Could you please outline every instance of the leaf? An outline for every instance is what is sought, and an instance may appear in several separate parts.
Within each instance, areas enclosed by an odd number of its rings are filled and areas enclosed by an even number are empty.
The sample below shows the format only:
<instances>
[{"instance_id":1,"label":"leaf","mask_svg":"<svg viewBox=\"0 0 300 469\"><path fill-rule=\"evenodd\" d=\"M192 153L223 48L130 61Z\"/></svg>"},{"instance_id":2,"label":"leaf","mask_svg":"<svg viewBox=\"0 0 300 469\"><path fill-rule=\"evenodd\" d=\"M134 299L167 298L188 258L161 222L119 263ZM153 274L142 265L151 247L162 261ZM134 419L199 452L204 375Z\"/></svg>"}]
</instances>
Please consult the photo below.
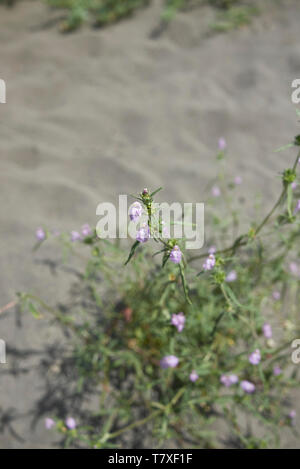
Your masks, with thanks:
<instances>
[{"instance_id":1,"label":"leaf","mask_svg":"<svg viewBox=\"0 0 300 469\"><path fill-rule=\"evenodd\" d=\"M169 256L168 250L167 250L164 255L163 257L162 264L162 268L164 268L164 265L165 267L167 260L168 262Z\"/></svg>"},{"instance_id":2,"label":"leaf","mask_svg":"<svg viewBox=\"0 0 300 469\"><path fill-rule=\"evenodd\" d=\"M292 147L295 146L291 143L286 145L285 145L275 150L275 152L279 152Z\"/></svg>"},{"instance_id":3,"label":"leaf","mask_svg":"<svg viewBox=\"0 0 300 469\"><path fill-rule=\"evenodd\" d=\"M158 192L162 190L162 187L159 188L150 194L151 198L152 197L158 193Z\"/></svg>"},{"instance_id":4,"label":"leaf","mask_svg":"<svg viewBox=\"0 0 300 469\"><path fill-rule=\"evenodd\" d=\"M182 282L184 292L186 300L187 300L188 304L192 305L192 303L189 297L188 290L188 288L185 277L184 270L181 264L179 264L179 268Z\"/></svg>"},{"instance_id":5,"label":"leaf","mask_svg":"<svg viewBox=\"0 0 300 469\"><path fill-rule=\"evenodd\" d=\"M293 196L293 192L291 184L289 184L287 190L287 210L290 218L292 218L292 206Z\"/></svg>"},{"instance_id":6,"label":"leaf","mask_svg":"<svg viewBox=\"0 0 300 469\"><path fill-rule=\"evenodd\" d=\"M29 302L28 304L28 308L31 313L35 319L40 319L42 316L33 304L34 303Z\"/></svg>"},{"instance_id":7,"label":"leaf","mask_svg":"<svg viewBox=\"0 0 300 469\"><path fill-rule=\"evenodd\" d=\"M127 260L124 265L127 265L133 256L135 252L136 249L140 243L139 241L135 241L131 248L130 253Z\"/></svg>"},{"instance_id":8,"label":"leaf","mask_svg":"<svg viewBox=\"0 0 300 469\"><path fill-rule=\"evenodd\" d=\"M154 257L159 254L163 252L167 251L167 248L165 248L163 249L158 251L153 254L152 257Z\"/></svg>"},{"instance_id":9,"label":"leaf","mask_svg":"<svg viewBox=\"0 0 300 469\"><path fill-rule=\"evenodd\" d=\"M234 304L240 308L244 309L244 307L237 299L234 293L230 287L226 284L224 283L222 286L225 291Z\"/></svg>"}]
</instances>

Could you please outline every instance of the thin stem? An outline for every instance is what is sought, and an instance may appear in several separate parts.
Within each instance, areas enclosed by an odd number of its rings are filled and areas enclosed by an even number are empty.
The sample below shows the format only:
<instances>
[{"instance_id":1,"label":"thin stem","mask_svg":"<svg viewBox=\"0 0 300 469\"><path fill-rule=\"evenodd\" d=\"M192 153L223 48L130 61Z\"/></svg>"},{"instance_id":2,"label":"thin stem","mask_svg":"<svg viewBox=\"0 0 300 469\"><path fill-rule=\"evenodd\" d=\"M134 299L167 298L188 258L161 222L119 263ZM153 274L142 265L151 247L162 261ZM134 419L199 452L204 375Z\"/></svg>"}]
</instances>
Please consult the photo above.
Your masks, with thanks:
<instances>
[{"instance_id":1,"label":"thin stem","mask_svg":"<svg viewBox=\"0 0 300 469\"><path fill-rule=\"evenodd\" d=\"M132 423L129 425L113 433L109 434L109 439L114 438L115 438L124 432L130 430L134 428L142 425L146 423L150 420L151 420L164 411L162 410L157 410L155 411L146 417L142 419Z\"/></svg>"},{"instance_id":2,"label":"thin stem","mask_svg":"<svg viewBox=\"0 0 300 469\"><path fill-rule=\"evenodd\" d=\"M285 197L288 189L288 184L285 184L279 197L279 198L271 210L256 229L254 233L255 237L259 233L269 220L276 210L280 205ZM244 234L235 240L233 244L227 248L217 251L216 254L224 254L228 252L235 251L248 243L248 234ZM189 258L189 262L203 258L207 257L210 254L207 252L202 254ZM300 151L299 151L293 166L293 171L295 171L300 157Z\"/></svg>"},{"instance_id":3,"label":"thin stem","mask_svg":"<svg viewBox=\"0 0 300 469\"><path fill-rule=\"evenodd\" d=\"M167 406L166 406L162 409L156 410L146 417L142 419L132 423L125 427L113 433L109 434L109 439L114 438L118 436L124 432L145 424L146 423L154 418L158 415L166 411L166 409L169 409L176 404L184 392L186 388L181 388L176 394Z\"/></svg>"},{"instance_id":4,"label":"thin stem","mask_svg":"<svg viewBox=\"0 0 300 469\"><path fill-rule=\"evenodd\" d=\"M267 215L256 230L255 231L255 235L257 235L268 221L273 214L280 205L284 198L285 198L289 185L290 184L284 184L284 186L281 193L279 198L272 209ZM300 151L299 151L293 166L293 171L295 171L300 157Z\"/></svg>"}]
</instances>

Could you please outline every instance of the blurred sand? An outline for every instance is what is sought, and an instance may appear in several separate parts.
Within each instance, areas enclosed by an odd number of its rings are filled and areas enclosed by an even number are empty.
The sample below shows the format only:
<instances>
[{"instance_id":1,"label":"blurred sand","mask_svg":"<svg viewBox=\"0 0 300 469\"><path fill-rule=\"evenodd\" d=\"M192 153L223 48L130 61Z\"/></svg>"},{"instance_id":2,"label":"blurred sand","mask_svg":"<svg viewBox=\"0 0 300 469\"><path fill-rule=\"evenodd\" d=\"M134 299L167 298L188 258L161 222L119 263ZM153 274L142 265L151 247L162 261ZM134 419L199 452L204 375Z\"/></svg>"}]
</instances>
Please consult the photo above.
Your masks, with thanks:
<instances>
[{"instance_id":1,"label":"blurred sand","mask_svg":"<svg viewBox=\"0 0 300 469\"><path fill-rule=\"evenodd\" d=\"M22 2L12 9L0 8L0 41L1 77L7 83L7 104L0 106L0 136L1 146L0 169L0 247L2 271L0 293L0 307L13 299L16 291L33 291L55 303L64 299L71 281L60 270L54 275L37 260L45 257L45 253L32 256L31 250L36 227L45 224L50 228L77 229L85 222L96 223L96 205L102 201L115 201L118 194L132 193L142 188L164 186L167 200L202 201L204 184L215 174L215 156L219 136L224 136L228 142L233 173L243 175L244 184L240 191L246 198L262 191L269 206L280 185L277 174L294 159L294 152L273 153L275 149L288 142L299 132L295 108L291 101L291 81L300 76L299 3L291 0L287 6L275 8L256 19L250 27L224 35L204 37L203 31L211 19L211 9L196 10L179 15L161 37L151 40L150 34L159 22L159 3L137 13L135 17L98 32L87 27L75 34L59 35L55 21L50 22L47 8L38 2ZM47 399L40 401L45 389L44 377L37 367L46 345L63 342L62 336L43 322L7 312L2 315L0 334L12 352L20 351L18 360L12 362L12 354L8 353L8 364L0 368L0 432L0 447L44 447L53 444L57 436L45 431L42 419L32 426L33 410L38 404L41 415L55 413L55 404L47 406ZM60 11L49 14L53 20L62 15ZM296 439L289 439L288 446L296 445ZM16 367L14 377L6 372Z\"/></svg>"}]
</instances>

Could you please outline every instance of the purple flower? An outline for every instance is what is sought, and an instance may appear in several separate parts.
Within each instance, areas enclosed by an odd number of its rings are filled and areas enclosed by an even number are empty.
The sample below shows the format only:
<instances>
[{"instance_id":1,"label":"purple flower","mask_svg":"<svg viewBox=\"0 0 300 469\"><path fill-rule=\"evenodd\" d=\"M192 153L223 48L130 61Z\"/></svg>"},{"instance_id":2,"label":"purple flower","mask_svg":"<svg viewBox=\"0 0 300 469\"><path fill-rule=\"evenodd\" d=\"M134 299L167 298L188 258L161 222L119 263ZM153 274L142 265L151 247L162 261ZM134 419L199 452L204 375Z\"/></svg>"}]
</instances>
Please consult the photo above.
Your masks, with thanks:
<instances>
[{"instance_id":1,"label":"purple flower","mask_svg":"<svg viewBox=\"0 0 300 469\"><path fill-rule=\"evenodd\" d=\"M88 225L90 224L84 224L81 229L81 234L82 232L83 237L87 237L91 235L92 234L92 230L90 226Z\"/></svg>"},{"instance_id":2,"label":"purple flower","mask_svg":"<svg viewBox=\"0 0 300 469\"><path fill-rule=\"evenodd\" d=\"M150 237L150 231L149 226L145 224L139 229L136 236L136 240L140 242L140 243L144 243L148 241Z\"/></svg>"},{"instance_id":3,"label":"purple flower","mask_svg":"<svg viewBox=\"0 0 300 469\"><path fill-rule=\"evenodd\" d=\"M220 139L219 137L218 146L218 147L220 151L224 151L226 149L227 145L226 141L222 136Z\"/></svg>"},{"instance_id":4,"label":"purple flower","mask_svg":"<svg viewBox=\"0 0 300 469\"><path fill-rule=\"evenodd\" d=\"M168 356L163 357L160 362L161 369L162 368L164 369L169 368L174 368L178 365L179 361L179 360L176 356L172 355L168 355Z\"/></svg>"},{"instance_id":5,"label":"purple flower","mask_svg":"<svg viewBox=\"0 0 300 469\"><path fill-rule=\"evenodd\" d=\"M190 373L189 378L191 382L195 382L197 381L199 377L195 370L194 370Z\"/></svg>"},{"instance_id":6,"label":"purple flower","mask_svg":"<svg viewBox=\"0 0 300 469\"><path fill-rule=\"evenodd\" d=\"M55 421L53 419L49 418L45 418L45 427L48 431L49 430L55 425Z\"/></svg>"},{"instance_id":7,"label":"purple flower","mask_svg":"<svg viewBox=\"0 0 300 469\"><path fill-rule=\"evenodd\" d=\"M233 270L229 272L225 279L228 282L233 282L237 279L237 275L235 270Z\"/></svg>"},{"instance_id":8,"label":"purple flower","mask_svg":"<svg viewBox=\"0 0 300 469\"><path fill-rule=\"evenodd\" d=\"M249 355L249 362L253 365L257 365L259 364L261 360L261 356L260 351L261 350L257 349Z\"/></svg>"},{"instance_id":9,"label":"purple flower","mask_svg":"<svg viewBox=\"0 0 300 469\"><path fill-rule=\"evenodd\" d=\"M300 275L300 270L298 264L296 262L292 261L293 262L290 262L289 266L290 270L293 275L298 276Z\"/></svg>"},{"instance_id":10,"label":"purple flower","mask_svg":"<svg viewBox=\"0 0 300 469\"><path fill-rule=\"evenodd\" d=\"M252 383L246 380L243 380L241 383L241 387L245 392L250 394L254 392L255 390L255 385Z\"/></svg>"},{"instance_id":11,"label":"purple flower","mask_svg":"<svg viewBox=\"0 0 300 469\"><path fill-rule=\"evenodd\" d=\"M234 180L234 182L237 186L238 185L242 184L243 181L241 176L236 176Z\"/></svg>"},{"instance_id":12,"label":"purple flower","mask_svg":"<svg viewBox=\"0 0 300 469\"><path fill-rule=\"evenodd\" d=\"M175 245L172 250L169 257L170 257L170 259L173 263L178 264L181 262L182 254L181 250L180 250L179 246Z\"/></svg>"},{"instance_id":13,"label":"purple flower","mask_svg":"<svg viewBox=\"0 0 300 469\"><path fill-rule=\"evenodd\" d=\"M177 328L178 332L182 332L182 331L184 328L185 321L186 319L183 313L181 312L177 314L173 314L171 320L171 324L173 325Z\"/></svg>"},{"instance_id":14,"label":"purple flower","mask_svg":"<svg viewBox=\"0 0 300 469\"><path fill-rule=\"evenodd\" d=\"M265 323L263 326L263 333L265 337L265 338L269 339L272 338L272 328L270 324L269 323Z\"/></svg>"},{"instance_id":15,"label":"purple flower","mask_svg":"<svg viewBox=\"0 0 300 469\"><path fill-rule=\"evenodd\" d=\"M71 241L74 242L80 240L81 240L81 236L79 232L77 231L71 231Z\"/></svg>"},{"instance_id":16,"label":"purple flower","mask_svg":"<svg viewBox=\"0 0 300 469\"><path fill-rule=\"evenodd\" d=\"M137 201L133 203L130 208L129 213L130 220L135 222L140 218L143 209L141 204Z\"/></svg>"},{"instance_id":17,"label":"purple flower","mask_svg":"<svg viewBox=\"0 0 300 469\"><path fill-rule=\"evenodd\" d=\"M68 417L65 422L66 425L68 429L72 430L76 428L76 422L74 418L70 417Z\"/></svg>"},{"instance_id":18,"label":"purple flower","mask_svg":"<svg viewBox=\"0 0 300 469\"><path fill-rule=\"evenodd\" d=\"M278 291L273 291L272 295L273 299L277 301L280 300L281 296L280 292Z\"/></svg>"},{"instance_id":19,"label":"purple flower","mask_svg":"<svg viewBox=\"0 0 300 469\"><path fill-rule=\"evenodd\" d=\"M293 411L292 409L288 415L291 420L294 420L296 417L296 412L293 408Z\"/></svg>"},{"instance_id":20,"label":"purple flower","mask_svg":"<svg viewBox=\"0 0 300 469\"><path fill-rule=\"evenodd\" d=\"M168 227L164 221L161 221L161 224L159 230L161 233L163 238L170 238L170 235Z\"/></svg>"},{"instance_id":21,"label":"purple flower","mask_svg":"<svg viewBox=\"0 0 300 469\"><path fill-rule=\"evenodd\" d=\"M232 385L237 383L238 382L238 378L237 375L232 374L230 375L222 375L220 378L220 382L226 387L230 387Z\"/></svg>"},{"instance_id":22,"label":"purple flower","mask_svg":"<svg viewBox=\"0 0 300 469\"><path fill-rule=\"evenodd\" d=\"M295 180L294 182L292 182L291 186L292 190L295 190L296 189L298 184L297 183Z\"/></svg>"},{"instance_id":23,"label":"purple flower","mask_svg":"<svg viewBox=\"0 0 300 469\"><path fill-rule=\"evenodd\" d=\"M216 250L216 248L213 244L208 250L208 253L211 254L215 254Z\"/></svg>"},{"instance_id":24,"label":"purple flower","mask_svg":"<svg viewBox=\"0 0 300 469\"><path fill-rule=\"evenodd\" d=\"M205 271L212 270L215 265L215 256L212 254L211 253L205 261L203 265L204 272Z\"/></svg>"},{"instance_id":25,"label":"purple flower","mask_svg":"<svg viewBox=\"0 0 300 469\"><path fill-rule=\"evenodd\" d=\"M36 237L38 241L41 241L45 240L46 237L46 233L45 232L42 228L38 228L36 231Z\"/></svg>"},{"instance_id":26,"label":"purple flower","mask_svg":"<svg viewBox=\"0 0 300 469\"><path fill-rule=\"evenodd\" d=\"M212 195L215 197L219 197L221 194L220 188L217 186L213 186L212 191Z\"/></svg>"},{"instance_id":27,"label":"purple flower","mask_svg":"<svg viewBox=\"0 0 300 469\"><path fill-rule=\"evenodd\" d=\"M294 212L294 215L298 213L300 210L300 199L298 199Z\"/></svg>"},{"instance_id":28,"label":"purple flower","mask_svg":"<svg viewBox=\"0 0 300 469\"><path fill-rule=\"evenodd\" d=\"M273 372L274 376L277 376L281 374L282 372L281 368L277 365L276 364L273 368Z\"/></svg>"}]
</instances>

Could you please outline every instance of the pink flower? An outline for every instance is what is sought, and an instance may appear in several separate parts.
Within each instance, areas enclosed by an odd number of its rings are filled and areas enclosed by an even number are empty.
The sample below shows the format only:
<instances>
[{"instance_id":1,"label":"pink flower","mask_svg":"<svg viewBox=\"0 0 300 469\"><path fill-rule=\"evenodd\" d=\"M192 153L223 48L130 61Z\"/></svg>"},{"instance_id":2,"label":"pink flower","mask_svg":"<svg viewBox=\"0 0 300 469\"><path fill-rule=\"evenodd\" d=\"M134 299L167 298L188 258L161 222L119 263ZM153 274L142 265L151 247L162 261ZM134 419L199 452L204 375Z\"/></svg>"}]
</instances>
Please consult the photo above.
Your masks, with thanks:
<instances>
[{"instance_id":1,"label":"pink flower","mask_svg":"<svg viewBox=\"0 0 300 469\"><path fill-rule=\"evenodd\" d=\"M281 374L282 372L281 368L277 365L276 364L273 368L273 372L274 376L277 376Z\"/></svg>"},{"instance_id":2,"label":"pink flower","mask_svg":"<svg viewBox=\"0 0 300 469\"><path fill-rule=\"evenodd\" d=\"M55 424L55 421L53 419L49 418L45 418L45 428L48 430L52 428Z\"/></svg>"},{"instance_id":3,"label":"pink flower","mask_svg":"<svg viewBox=\"0 0 300 469\"><path fill-rule=\"evenodd\" d=\"M291 186L292 190L295 190L297 187L297 182L295 181L293 182L292 182Z\"/></svg>"},{"instance_id":4,"label":"pink flower","mask_svg":"<svg viewBox=\"0 0 300 469\"><path fill-rule=\"evenodd\" d=\"M241 383L241 387L246 393L250 394L254 392L255 390L255 385L252 383L246 380L243 380Z\"/></svg>"},{"instance_id":5,"label":"pink flower","mask_svg":"<svg viewBox=\"0 0 300 469\"><path fill-rule=\"evenodd\" d=\"M195 370L194 370L190 373L189 378L191 382L195 382L197 381L199 377Z\"/></svg>"},{"instance_id":6,"label":"pink flower","mask_svg":"<svg viewBox=\"0 0 300 469\"><path fill-rule=\"evenodd\" d=\"M261 356L260 351L261 350L257 349L249 355L249 362L253 365L257 365L259 364L261 360Z\"/></svg>"},{"instance_id":7,"label":"pink flower","mask_svg":"<svg viewBox=\"0 0 300 469\"><path fill-rule=\"evenodd\" d=\"M169 257L170 257L170 259L173 263L178 264L181 262L182 254L181 250L180 250L179 246L175 245L172 250Z\"/></svg>"},{"instance_id":8,"label":"pink flower","mask_svg":"<svg viewBox=\"0 0 300 469\"><path fill-rule=\"evenodd\" d=\"M77 231L71 231L71 241L74 242L80 240L81 240L81 236L79 232Z\"/></svg>"},{"instance_id":9,"label":"pink flower","mask_svg":"<svg viewBox=\"0 0 300 469\"><path fill-rule=\"evenodd\" d=\"M177 328L178 332L182 332L182 331L184 328L186 318L182 312L181 312L177 314L173 314L171 320L171 324L175 326Z\"/></svg>"},{"instance_id":10,"label":"pink flower","mask_svg":"<svg viewBox=\"0 0 300 469\"><path fill-rule=\"evenodd\" d=\"M215 256L212 254L211 253L205 261L203 265L204 272L205 271L212 270L215 265Z\"/></svg>"},{"instance_id":11,"label":"pink flower","mask_svg":"<svg viewBox=\"0 0 300 469\"><path fill-rule=\"evenodd\" d=\"M280 300L281 296L281 295L279 291L273 291L272 295L274 300L276 300L276 301Z\"/></svg>"},{"instance_id":12,"label":"pink flower","mask_svg":"<svg viewBox=\"0 0 300 469\"><path fill-rule=\"evenodd\" d=\"M237 383L238 382L238 378L237 375L233 374L229 375L222 375L220 378L220 382L226 387L230 387L232 385Z\"/></svg>"},{"instance_id":13,"label":"pink flower","mask_svg":"<svg viewBox=\"0 0 300 469\"><path fill-rule=\"evenodd\" d=\"M212 191L212 195L215 197L219 197L221 194L220 188L217 186L213 186Z\"/></svg>"},{"instance_id":14,"label":"pink flower","mask_svg":"<svg viewBox=\"0 0 300 469\"><path fill-rule=\"evenodd\" d=\"M294 409L290 411L289 415L288 415L291 420L294 420L296 417L296 412Z\"/></svg>"},{"instance_id":15,"label":"pink flower","mask_svg":"<svg viewBox=\"0 0 300 469\"><path fill-rule=\"evenodd\" d=\"M65 422L68 429L72 430L76 428L76 422L74 418L70 417L68 417Z\"/></svg>"},{"instance_id":16,"label":"pink flower","mask_svg":"<svg viewBox=\"0 0 300 469\"><path fill-rule=\"evenodd\" d=\"M136 236L136 240L140 242L140 243L144 243L148 241L150 237L150 231L149 226L145 224L139 229Z\"/></svg>"},{"instance_id":17,"label":"pink flower","mask_svg":"<svg viewBox=\"0 0 300 469\"><path fill-rule=\"evenodd\" d=\"M265 337L265 338L269 339L272 338L272 328L270 324L266 323L263 326L263 333Z\"/></svg>"},{"instance_id":18,"label":"pink flower","mask_svg":"<svg viewBox=\"0 0 300 469\"><path fill-rule=\"evenodd\" d=\"M137 201L133 203L130 208L129 213L130 220L131 220L135 222L139 219L142 213L142 205L138 202Z\"/></svg>"},{"instance_id":19,"label":"pink flower","mask_svg":"<svg viewBox=\"0 0 300 469\"><path fill-rule=\"evenodd\" d=\"M161 369L162 368L164 369L169 368L174 368L178 366L179 360L176 356L172 355L168 355L168 356L163 357L160 362Z\"/></svg>"},{"instance_id":20,"label":"pink flower","mask_svg":"<svg viewBox=\"0 0 300 469\"><path fill-rule=\"evenodd\" d=\"M92 234L92 230L89 225L90 224L84 224L81 229L81 234L82 232L83 237L87 237L91 235Z\"/></svg>"},{"instance_id":21,"label":"pink flower","mask_svg":"<svg viewBox=\"0 0 300 469\"><path fill-rule=\"evenodd\" d=\"M296 276L300 276L300 270L298 264L296 262L292 261L292 263L291 261L289 265L290 271L291 273Z\"/></svg>"},{"instance_id":22,"label":"pink flower","mask_svg":"<svg viewBox=\"0 0 300 469\"><path fill-rule=\"evenodd\" d=\"M162 228L162 234L163 238L170 238L170 235L169 230L167 226L165 226L165 222L163 221L161 222Z\"/></svg>"},{"instance_id":23,"label":"pink flower","mask_svg":"<svg viewBox=\"0 0 300 469\"><path fill-rule=\"evenodd\" d=\"M235 270L233 270L229 272L225 279L228 282L233 282L237 279L237 275Z\"/></svg>"},{"instance_id":24,"label":"pink flower","mask_svg":"<svg viewBox=\"0 0 300 469\"><path fill-rule=\"evenodd\" d=\"M220 139L219 137L218 146L218 147L220 151L224 151L226 149L227 145L226 141L222 136Z\"/></svg>"},{"instance_id":25,"label":"pink flower","mask_svg":"<svg viewBox=\"0 0 300 469\"><path fill-rule=\"evenodd\" d=\"M236 176L234 180L234 182L237 186L238 185L242 184L243 180L241 176Z\"/></svg>"},{"instance_id":26,"label":"pink flower","mask_svg":"<svg viewBox=\"0 0 300 469\"><path fill-rule=\"evenodd\" d=\"M213 244L208 250L208 253L211 254L215 254L216 250L216 248Z\"/></svg>"},{"instance_id":27,"label":"pink flower","mask_svg":"<svg viewBox=\"0 0 300 469\"><path fill-rule=\"evenodd\" d=\"M36 231L36 237L38 241L41 241L45 240L46 237L46 233L45 232L42 228L38 228Z\"/></svg>"},{"instance_id":28,"label":"pink flower","mask_svg":"<svg viewBox=\"0 0 300 469\"><path fill-rule=\"evenodd\" d=\"M298 199L294 212L294 215L298 213L300 210L300 199Z\"/></svg>"}]
</instances>

